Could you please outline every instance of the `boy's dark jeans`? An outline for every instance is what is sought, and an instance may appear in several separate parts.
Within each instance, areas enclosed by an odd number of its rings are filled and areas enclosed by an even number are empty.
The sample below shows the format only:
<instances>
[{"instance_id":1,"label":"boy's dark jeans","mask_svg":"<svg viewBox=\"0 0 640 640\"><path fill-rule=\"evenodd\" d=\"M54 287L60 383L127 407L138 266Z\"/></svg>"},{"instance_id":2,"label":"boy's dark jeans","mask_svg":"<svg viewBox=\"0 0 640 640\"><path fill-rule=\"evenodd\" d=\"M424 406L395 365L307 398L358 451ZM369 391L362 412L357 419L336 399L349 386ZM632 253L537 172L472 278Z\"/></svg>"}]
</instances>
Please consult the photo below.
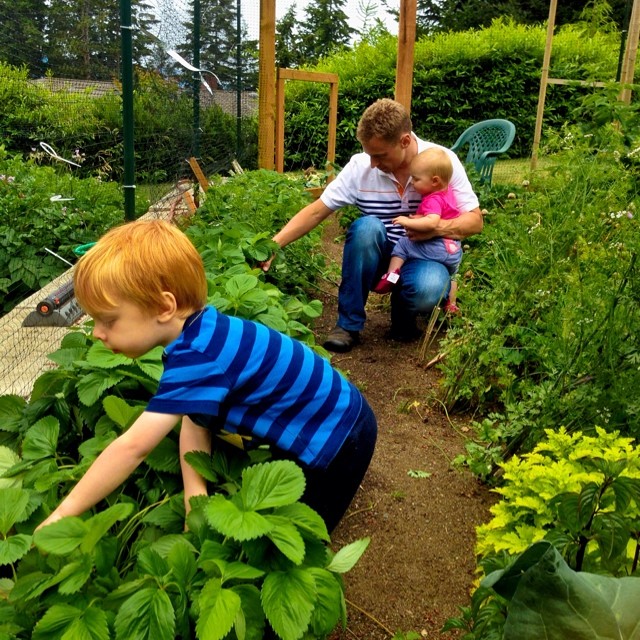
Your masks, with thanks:
<instances>
[{"instance_id":1,"label":"boy's dark jeans","mask_svg":"<svg viewBox=\"0 0 640 640\"><path fill-rule=\"evenodd\" d=\"M364 398L363 405L358 420L338 453L326 469L312 469L298 462L303 468L307 483L305 491L301 501L311 507L323 517L329 532L333 531L347 510L357 491L367 470L374 451L377 435L377 424L375 416Z\"/></svg>"}]
</instances>

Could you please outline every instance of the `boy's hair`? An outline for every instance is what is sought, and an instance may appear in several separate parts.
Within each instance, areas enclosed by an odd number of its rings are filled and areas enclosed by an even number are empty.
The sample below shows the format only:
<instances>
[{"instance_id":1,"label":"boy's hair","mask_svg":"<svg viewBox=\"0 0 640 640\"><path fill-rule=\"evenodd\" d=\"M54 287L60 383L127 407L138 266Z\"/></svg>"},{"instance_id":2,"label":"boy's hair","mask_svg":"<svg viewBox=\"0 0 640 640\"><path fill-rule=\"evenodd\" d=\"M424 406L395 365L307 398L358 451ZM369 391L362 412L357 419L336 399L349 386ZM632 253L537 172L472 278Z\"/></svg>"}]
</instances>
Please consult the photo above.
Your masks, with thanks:
<instances>
[{"instance_id":1,"label":"boy's hair","mask_svg":"<svg viewBox=\"0 0 640 640\"><path fill-rule=\"evenodd\" d=\"M359 121L356 134L357 139L362 143L367 143L373 138L379 138L387 142L394 143L398 141L404 133L412 133L412 123L408 112L404 106L395 100L384 98L376 101L365 110Z\"/></svg>"},{"instance_id":2,"label":"boy's hair","mask_svg":"<svg viewBox=\"0 0 640 640\"><path fill-rule=\"evenodd\" d=\"M81 307L91 316L116 308L120 301L131 302L152 314L160 310L162 302L161 292L170 292L175 296L179 316L185 316L205 306L207 297L207 282L201 257L194 246L184 233L168 222L160 220L146 220L128 223L111 229L78 261L74 273L74 284L75 294Z\"/></svg>"},{"instance_id":3,"label":"boy's hair","mask_svg":"<svg viewBox=\"0 0 640 640\"><path fill-rule=\"evenodd\" d=\"M444 149L437 147L430 147L417 154L412 160L410 167L412 173L424 172L432 177L436 176L440 178L444 186L447 186L451 180L453 173L453 166L450 156Z\"/></svg>"}]
</instances>

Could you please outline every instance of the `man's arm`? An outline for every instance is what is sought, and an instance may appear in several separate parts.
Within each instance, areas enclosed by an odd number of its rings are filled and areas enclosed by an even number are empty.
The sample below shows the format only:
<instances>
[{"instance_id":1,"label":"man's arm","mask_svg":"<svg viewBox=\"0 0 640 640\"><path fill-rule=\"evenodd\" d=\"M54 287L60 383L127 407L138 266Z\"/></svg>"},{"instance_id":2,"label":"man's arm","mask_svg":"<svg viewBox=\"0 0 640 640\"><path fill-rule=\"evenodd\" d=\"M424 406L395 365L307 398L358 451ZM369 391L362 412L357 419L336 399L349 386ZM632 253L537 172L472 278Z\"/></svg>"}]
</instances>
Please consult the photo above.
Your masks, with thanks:
<instances>
[{"instance_id":1,"label":"man's arm","mask_svg":"<svg viewBox=\"0 0 640 640\"><path fill-rule=\"evenodd\" d=\"M68 495L38 528L40 528L67 516L79 516L103 499L123 483L144 459L174 427L179 419L177 415L144 412L128 430L107 446Z\"/></svg>"},{"instance_id":2,"label":"man's arm","mask_svg":"<svg viewBox=\"0 0 640 640\"><path fill-rule=\"evenodd\" d=\"M407 235L411 240L418 241L427 240L436 237L445 237L460 240L477 233L481 232L483 227L483 218L479 207L461 214L456 218L445 220L440 219L434 231L430 232L417 232L407 229Z\"/></svg>"},{"instance_id":3,"label":"man's arm","mask_svg":"<svg viewBox=\"0 0 640 640\"><path fill-rule=\"evenodd\" d=\"M185 453L196 451L203 451L211 455L211 434L209 430L195 424L188 416L183 417L180 435L180 459L184 488L184 493L185 513L188 514L191 508L190 503L191 497L198 495L208 495L206 481L184 458Z\"/></svg>"},{"instance_id":4,"label":"man's arm","mask_svg":"<svg viewBox=\"0 0 640 640\"><path fill-rule=\"evenodd\" d=\"M306 234L317 226L329 216L334 211L323 203L320 198L302 209L277 233L273 236L273 240L282 248L298 239ZM261 263L262 269L267 272L270 267L273 257L269 260Z\"/></svg>"}]
</instances>

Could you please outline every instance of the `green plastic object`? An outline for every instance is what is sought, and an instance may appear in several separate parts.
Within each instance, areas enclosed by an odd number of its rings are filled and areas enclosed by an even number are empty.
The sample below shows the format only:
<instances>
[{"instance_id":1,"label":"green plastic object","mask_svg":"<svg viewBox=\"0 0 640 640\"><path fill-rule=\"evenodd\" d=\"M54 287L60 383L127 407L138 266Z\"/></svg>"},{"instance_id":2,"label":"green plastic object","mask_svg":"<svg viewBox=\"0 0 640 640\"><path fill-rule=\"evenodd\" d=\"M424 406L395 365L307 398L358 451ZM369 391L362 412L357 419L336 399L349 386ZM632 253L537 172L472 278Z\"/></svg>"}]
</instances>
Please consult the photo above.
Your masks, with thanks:
<instances>
[{"instance_id":1,"label":"green plastic object","mask_svg":"<svg viewBox=\"0 0 640 640\"><path fill-rule=\"evenodd\" d=\"M96 244L95 242L91 242L86 244L80 245L76 247L73 249L73 253L78 256L82 256L83 255L91 248Z\"/></svg>"},{"instance_id":2,"label":"green plastic object","mask_svg":"<svg viewBox=\"0 0 640 640\"><path fill-rule=\"evenodd\" d=\"M450 149L455 152L459 152L468 144L468 150L465 162L474 165L480 176L480 183L491 185L494 166L498 156L506 152L514 141L516 129L513 123L505 119L491 119L476 123L464 131Z\"/></svg>"}]
</instances>

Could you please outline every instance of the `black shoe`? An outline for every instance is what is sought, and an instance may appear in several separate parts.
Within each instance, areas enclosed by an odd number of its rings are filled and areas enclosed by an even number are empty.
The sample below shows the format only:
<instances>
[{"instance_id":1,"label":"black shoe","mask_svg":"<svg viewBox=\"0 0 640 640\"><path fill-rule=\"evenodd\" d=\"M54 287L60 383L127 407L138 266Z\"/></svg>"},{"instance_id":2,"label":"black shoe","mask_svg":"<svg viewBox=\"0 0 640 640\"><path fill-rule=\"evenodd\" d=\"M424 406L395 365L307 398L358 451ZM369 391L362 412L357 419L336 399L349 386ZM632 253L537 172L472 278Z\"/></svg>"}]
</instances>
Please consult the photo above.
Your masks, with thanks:
<instances>
[{"instance_id":1,"label":"black shoe","mask_svg":"<svg viewBox=\"0 0 640 640\"><path fill-rule=\"evenodd\" d=\"M421 338L424 333L416 327L405 328L407 327L398 328L393 326L385 333L385 339L403 343L409 343L414 342Z\"/></svg>"},{"instance_id":2,"label":"black shoe","mask_svg":"<svg viewBox=\"0 0 640 640\"><path fill-rule=\"evenodd\" d=\"M359 332L346 330L337 325L329 334L323 345L325 349L335 352L342 353L350 351L355 346L360 343L360 337Z\"/></svg>"}]
</instances>

